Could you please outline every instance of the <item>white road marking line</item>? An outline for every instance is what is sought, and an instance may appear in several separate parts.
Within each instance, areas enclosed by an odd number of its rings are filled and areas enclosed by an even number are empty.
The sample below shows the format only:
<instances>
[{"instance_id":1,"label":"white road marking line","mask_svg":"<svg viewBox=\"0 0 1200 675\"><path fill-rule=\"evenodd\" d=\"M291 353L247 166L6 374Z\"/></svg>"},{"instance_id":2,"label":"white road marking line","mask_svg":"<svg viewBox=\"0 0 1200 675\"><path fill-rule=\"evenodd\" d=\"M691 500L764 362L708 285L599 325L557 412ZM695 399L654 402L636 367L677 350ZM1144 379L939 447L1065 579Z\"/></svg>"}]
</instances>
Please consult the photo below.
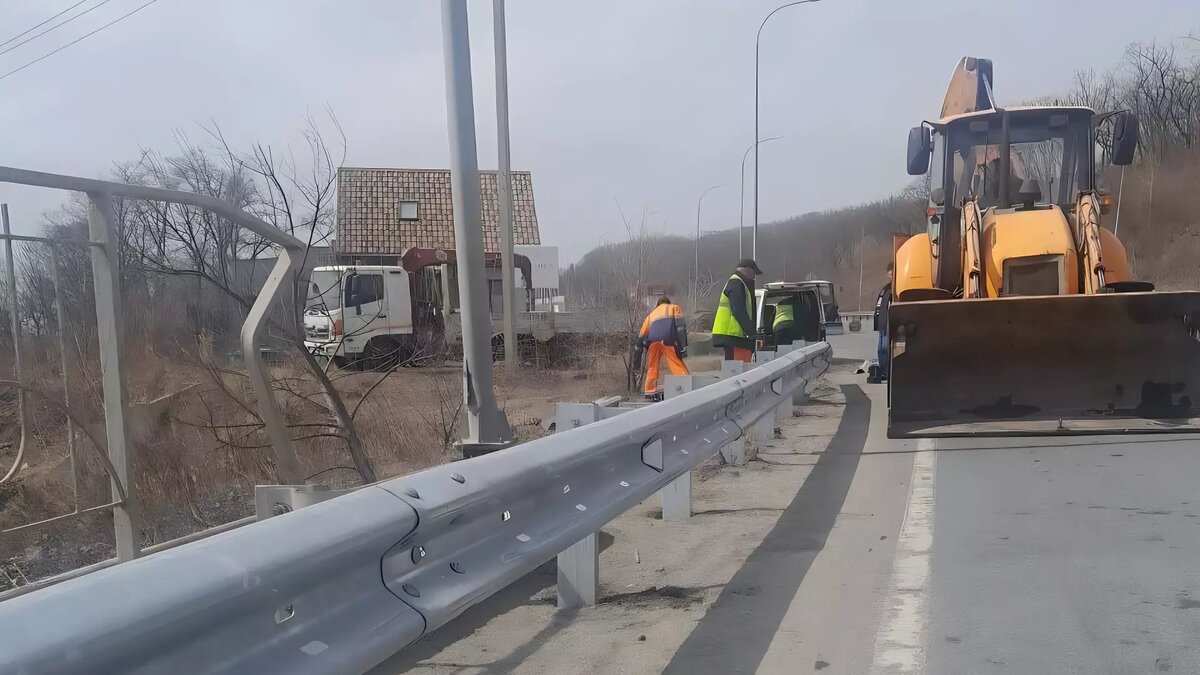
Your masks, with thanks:
<instances>
[{"instance_id":1,"label":"white road marking line","mask_svg":"<svg viewBox=\"0 0 1200 675\"><path fill-rule=\"evenodd\" d=\"M936 459L934 439L919 439L910 484L909 498L904 519L897 543L890 583L890 593L876 637L871 673L924 673L928 616L930 561L933 534L932 529Z\"/></svg>"}]
</instances>

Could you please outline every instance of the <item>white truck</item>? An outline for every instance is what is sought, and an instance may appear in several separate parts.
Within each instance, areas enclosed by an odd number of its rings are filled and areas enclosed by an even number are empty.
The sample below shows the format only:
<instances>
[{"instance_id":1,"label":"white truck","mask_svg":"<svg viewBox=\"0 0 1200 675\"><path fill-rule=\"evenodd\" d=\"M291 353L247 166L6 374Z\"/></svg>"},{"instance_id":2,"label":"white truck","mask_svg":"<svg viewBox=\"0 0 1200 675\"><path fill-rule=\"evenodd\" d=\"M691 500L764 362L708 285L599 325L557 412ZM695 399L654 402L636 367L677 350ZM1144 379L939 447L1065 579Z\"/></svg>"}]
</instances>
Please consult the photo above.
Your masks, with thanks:
<instances>
[{"instance_id":1,"label":"white truck","mask_svg":"<svg viewBox=\"0 0 1200 675\"><path fill-rule=\"evenodd\" d=\"M456 309L455 257L453 250L409 249L401 258L401 265L335 265L315 268L310 276L304 321L306 349L319 357L331 359L340 366L351 364L371 369L389 367L399 362L419 363L422 359L441 353L444 346L461 342L461 326ZM558 335L607 333L620 323L601 313L528 311L532 275L529 259L518 254L513 259L526 288L517 287L515 326L519 339L544 343ZM502 352L498 256L490 253L485 262L493 279L489 278L493 347Z\"/></svg>"},{"instance_id":2,"label":"white truck","mask_svg":"<svg viewBox=\"0 0 1200 675\"><path fill-rule=\"evenodd\" d=\"M333 360L340 365L351 362L385 362L411 355L419 349L418 336L415 329L419 312L412 299L412 286L409 272L401 267L377 265L322 266L314 269L309 278L309 296L304 314L305 346L310 352Z\"/></svg>"}]
</instances>

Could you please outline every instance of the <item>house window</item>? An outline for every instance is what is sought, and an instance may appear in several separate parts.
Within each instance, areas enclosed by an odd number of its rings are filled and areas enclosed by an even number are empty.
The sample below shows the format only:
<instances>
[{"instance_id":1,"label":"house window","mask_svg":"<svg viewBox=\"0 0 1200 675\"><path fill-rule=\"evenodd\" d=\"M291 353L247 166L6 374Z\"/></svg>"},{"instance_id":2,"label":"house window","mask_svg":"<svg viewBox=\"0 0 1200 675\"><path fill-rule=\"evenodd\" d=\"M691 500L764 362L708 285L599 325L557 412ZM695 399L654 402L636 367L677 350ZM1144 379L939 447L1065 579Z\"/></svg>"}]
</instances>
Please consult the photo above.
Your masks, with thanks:
<instances>
[{"instance_id":1,"label":"house window","mask_svg":"<svg viewBox=\"0 0 1200 675\"><path fill-rule=\"evenodd\" d=\"M401 200L398 206L399 220L418 220L418 202L415 200Z\"/></svg>"}]
</instances>

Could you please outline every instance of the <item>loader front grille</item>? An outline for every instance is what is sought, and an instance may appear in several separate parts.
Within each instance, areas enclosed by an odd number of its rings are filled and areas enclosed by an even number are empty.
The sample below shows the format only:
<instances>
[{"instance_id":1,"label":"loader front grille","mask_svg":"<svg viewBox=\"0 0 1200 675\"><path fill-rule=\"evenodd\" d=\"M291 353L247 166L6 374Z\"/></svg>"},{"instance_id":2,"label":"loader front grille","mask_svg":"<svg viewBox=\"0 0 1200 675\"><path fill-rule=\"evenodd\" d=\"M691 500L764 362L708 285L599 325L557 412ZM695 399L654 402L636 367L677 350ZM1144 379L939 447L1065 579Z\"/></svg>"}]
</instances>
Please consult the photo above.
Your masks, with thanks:
<instances>
[{"instance_id":1,"label":"loader front grille","mask_svg":"<svg viewBox=\"0 0 1200 675\"><path fill-rule=\"evenodd\" d=\"M1058 254L1048 254L1005 259L1004 264L1002 287L1002 296L1013 296L1063 295L1063 256Z\"/></svg>"}]
</instances>

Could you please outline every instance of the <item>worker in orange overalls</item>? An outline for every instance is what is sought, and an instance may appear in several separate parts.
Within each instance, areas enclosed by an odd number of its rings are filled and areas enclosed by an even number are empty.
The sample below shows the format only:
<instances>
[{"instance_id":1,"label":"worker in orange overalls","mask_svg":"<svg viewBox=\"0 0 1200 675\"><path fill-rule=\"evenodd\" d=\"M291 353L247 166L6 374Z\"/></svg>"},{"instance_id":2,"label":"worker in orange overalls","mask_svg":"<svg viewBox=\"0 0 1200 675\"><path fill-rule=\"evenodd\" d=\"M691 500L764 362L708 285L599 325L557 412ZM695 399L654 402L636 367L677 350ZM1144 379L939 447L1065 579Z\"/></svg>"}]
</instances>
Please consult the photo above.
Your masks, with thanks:
<instances>
[{"instance_id":1,"label":"worker in orange overalls","mask_svg":"<svg viewBox=\"0 0 1200 675\"><path fill-rule=\"evenodd\" d=\"M639 348L645 350L645 372L643 391L646 396L652 398L657 395L659 364L660 358L665 356L671 374L681 375L690 373L682 360L687 354L687 333L685 320L681 308L664 295L659 298L655 307L646 317L640 329L638 342Z\"/></svg>"}]
</instances>

